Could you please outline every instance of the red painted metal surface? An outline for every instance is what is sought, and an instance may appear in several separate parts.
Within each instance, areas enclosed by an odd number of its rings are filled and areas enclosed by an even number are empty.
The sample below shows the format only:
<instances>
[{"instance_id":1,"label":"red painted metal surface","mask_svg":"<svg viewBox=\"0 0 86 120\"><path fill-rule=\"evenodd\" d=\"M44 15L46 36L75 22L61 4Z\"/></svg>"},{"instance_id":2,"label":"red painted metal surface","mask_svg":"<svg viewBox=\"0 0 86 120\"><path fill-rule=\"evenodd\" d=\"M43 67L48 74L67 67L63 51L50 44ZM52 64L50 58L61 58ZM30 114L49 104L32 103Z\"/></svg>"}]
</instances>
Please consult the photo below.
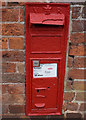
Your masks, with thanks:
<instances>
[{"instance_id":1,"label":"red painted metal surface","mask_svg":"<svg viewBox=\"0 0 86 120\"><path fill-rule=\"evenodd\" d=\"M68 36L69 20L70 5L69 4L57 3L26 3L26 109L27 115L31 116L35 115L61 115L62 113L63 96L64 86L65 67L66 59L66 53ZM37 71L38 69L38 73L36 73ZM49 75L46 77L44 76ZM42 71L43 68L44 71ZM42 72L40 72L41 69Z\"/></svg>"},{"instance_id":2,"label":"red painted metal surface","mask_svg":"<svg viewBox=\"0 0 86 120\"><path fill-rule=\"evenodd\" d=\"M30 16L30 23L35 24L43 24L56 25L64 25L64 23L65 19L64 21L65 17L64 14L51 14L47 15L43 13L35 14L37 13L31 13Z\"/></svg>"}]
</instances>

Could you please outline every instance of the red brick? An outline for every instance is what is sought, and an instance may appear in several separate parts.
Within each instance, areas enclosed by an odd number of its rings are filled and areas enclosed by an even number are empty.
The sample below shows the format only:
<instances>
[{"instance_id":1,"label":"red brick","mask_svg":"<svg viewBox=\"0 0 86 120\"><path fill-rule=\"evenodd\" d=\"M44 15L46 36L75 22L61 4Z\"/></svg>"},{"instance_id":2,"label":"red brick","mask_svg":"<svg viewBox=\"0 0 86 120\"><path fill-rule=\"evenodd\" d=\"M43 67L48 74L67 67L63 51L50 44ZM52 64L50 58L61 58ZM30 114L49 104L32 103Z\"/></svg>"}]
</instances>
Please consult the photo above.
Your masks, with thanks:
<instances>
[{"instance_id":1,"label":"red brick","mask_svg":"<svg viewBox=\"0 0 86 120\"><path fill-rule=\"evenodd\" d=\"M2 49L2 41L0 37L0 49Z\"/></svg>"},{"instance_id":2,"label":"red brick","mask_svg":"<svg viewBox=\"0 0 86 120\"><path fill-rule=\"evenodd\" d=\"M84 56L85 55L85 51L86 47L85 49L86 46L85 45L81 45L75 46L76 45L72 45L70 46L69 55L80 56Z\"/></svg>"},{"instance_id":3,"label":"red brick","mask_svg":"<svg viewBox=\"0 0 86 120\"><path fill-rule=\"evenodd\" d=\"M20 22L24 22L24 9L20 9Z\"/></svg>"},{"instance_id":4,"label":"red brick","mask_svg":"<svg viewBox=\"0 0 86 120\"><path fill-rule=\"evenodd\" d=\"M86 120L86 113L84 113L84 120Z\"/></svg>"},{"instance_id":5,"label":"red brick","mask_svg":"<svg viewBox=\"0 0 86 120\"><path fill-rule=\"evenodd\" d=\"M74 120L72 119L78 120L82 120L81 117L82 119L82 114L80 113L67 113L66 117L69 118L66 120Z\"/></svg>"},{"instance_id":6,"label":"red brick","mask_svg":"<svg viewBox=\"0 0 86 120\"><path fill-rule=\"evenodd\" d=\"M2 2L2 6L5 6L7 4L4 2ZM3 1L4 1L5 0L3 0Z\"/></svg>"},{"instance_id":7,"label":"red brick","mask_svg":"<svg viewBox=\"0 0 86 120\"><path fill-rule=\"evenodd\" d=\"M8 6L25 6L25 3L27 2L18 2L20 1L15 2L15 0L12 2L8 2Z\"/></svg>"},{"instance_id":8,"label":"red brick","mask_svg":"<svg viewBox=\"0 0 86 120\"><path fill-rule=\"evenodd\" d=\"M68 90L68 91L72 90L72 81L67 80L66 83L66 90Z\"/></svg>"},{"instance_id":9,"label":"red brick","mask_svg":"<svg viewBox=\"0 0 86 120\"><path fill-rule=\"evenodd\" d=\"M7 114L9 110L9 106L7 105L2 105L2 114Z\"/></svg>"},{"instance_id":10,"label":"red brick","mask_svg":"<svg viewBox=\"0 0 86 120\"><path fill-rule=\"evenodd\" d=\"M84 30L84 21L83 20L79 21L81 20L73 20L72 23L72 32L83 32Z\"/></svg>"},{"instance_id":11,"label":"red brick","mask_svg":"<svg viewBox=\"0 0 86 120\"><path fill-rule=\"evenodd\" d=\"M86 70L78 69L70 69L68 74L69 78L76 79L86 79L86 76L84 74L86 71Z\"/></svg>"},{"instance_id":12,"label":"red brick","mask_svg":"<svg viewBox=\"0 0 86 120\"><path fill-rule=\"evenodd\" d=\"M74 60L74 67L78 68L82 68L86 67L86 58L75 57Z\"/></svg>"},{"instance_id":13,"label":"red brick","mask_svg":"<svg viewBox=\"0 0 86 120\"><path fill-rule=\"evenodd\" d=\"M86 31L86 20L84 20L84 31Z\"/></svg>"},{"instance_id":14,"label":"red brick","mask_svg":"<svg viewBox=\"0 0 86 120\"><path fill-rule=\"evenodd\" d=\"M12 35L15 36L13 35L17 36L24 35L24 24L17 23L15 24L2 24L2 35L8 36Z\"/></svg>"},{"instance_id":15,"label":"red brick","mask_svg":"<svg viewBox=\"0 0 86 120\"><path fill-rule=\"evenodd\" d=\"M4 105L6 105L11 104L9 105L13 104L11 105L16 104L20 104L24 105L25 103L25 96L21 94L11 94L5 93L7 94L3 94L2 99L2 104Z\"/></svg>"},{"instance_id":16,"label":"red brick","mask_svg":"<svg viewBox=\"0 0 86 120\"><path fill-rule=\"evenodd\" d=\"M73 88L74 90L78 90L82 91L86 90L86 86L85 88L86 82L84 81L74 81L73 84Z\"/></svg>"},{"instance_id":17,"label":"red brick","mask_svg":"<svg viewBox=\"0 0 86 120\"><path fill-rule=\"evenodd\" d=\"M2 85L2 94L5 94L7 91L7 85Z\"/></svg>"},{"instance_id":18,"label":"red brick","mask_svg":"<svg viewBox=\"0 0 86 120\"><path fill-rule=\"evenodd\" d=\"M24 63L17 63L17 69L19 73L24 73L24 65L25 67Z\"/></svg>"},{"instance_id":19,"label":"red brick","mask_svg":"<svg viewBox=\"0 0 86 120\"><path fill-rule=\"evenodd\" d=\"M64 112L67 111L67 106L66 108L67 104L67 100L66 103L65 101L62 107L62 110L64 110Z\"/></svg>"},{"instance_id":20,"label":"red brick","mask_svg":"<svg viewBox=\"0 0 86 120\"><path fill-rule=\"evenodd\" d=\"M0 35L2 35L2 23L0 23ZM0 22L3 22L1 20L0 18Z\"/></svg>"},{"instance_id":21,"label":"red brick","mask_svg":"<svg viewBox=\"0 0 86 120\"><path fill-rule=\"evenodd\" d=\"M11 22L15 22L13 21L17 22L19 17L19 10L17 9L9 9L5 8L7 9L2 9L2 21L5 22L10 21Z\"/></svg>"},{"instance_id":22,"label":"red brick","mask_svg":"<svg viewBox=\"0 0 86 120\"><path fill-rule=\"evenodd\" d=\"M2 38L2 49L8 49L8 47L7 38Z\"/></svg>"},{"instance_id":23,"label":"red brick","mask_svg":"<svg viewBox=\"0 0 86 120\"><path fill-rule=\"evenodd\" d=\"M76 111L78 108L78 104L76 103L72 103L70 102L65 105L65 106L67 110Z\"/></svg>"},{"instance_id":24,"label":"red brick","mask_svg":"<svg viewBox=\"0 0 86 120\"><path fill-rule=\"evenodd\" d=\"M73 67L73 58L72 57L68 57L68 65L66 66L70 67Z\"/></svg>"},{"instance_id":25,"label":"red brick","mask_svg":"<svg viewBox=\"0 0 86 120\"><path fill-rule=\"evenodd\" d=\"M73 7L72 10L72 18L76 19L77 18L81 15L80 14L81 7Z\"/></svg>"},{"instance_id":26,"label":"red brick","mask_svg":"<svg viewBox=\"0 0 86 120\"><path fill-rule=\"evenodd\" d=\"M12 63L3 63L2 66L2 71L3 73L8 72L15 72L16 70L16 64Z\"/></svg>"},{"instance_id":27,"label":"red brick","mask_svg":"<svg viewBox=\"0 0 86 120\"><path fill-rule=\"evenodd\" d=\"M24 61L24 52L20 51L3 51L2 54L2 58L3 62L6 61L20 61L20 62Z\"/></svg>"},{"instance_id":28,"label":"red brick","mask_svg":"<svg viewBox=\"0 0 86 120\"><path fill-rule=\"evenodd\" d=\"M71 38L70 36L71 43L75 44L84 43L85 41L84 37L84 33L71 33Z\"/></svg>"},{"instance_id":29,"label":"red brick","mask_svg":"<svg viewBox=\"0 0 86 120\"><path fill-rule=\"evenodd\" d=\"M3 81L1 82L8 83L25 83L25 75L24 74L20 74L16 73L17 74L2 74L2 79Z\"/></svg>"},{"instance_id":30,"label":"red brick","mask_svg":"<svg viewBox=\"0 0 86 120\"><path fill-rule=\"evenodd\" d=\"M79 111L80 110L81 111L85 111L86 109L86 103L81 103Z\"/></svg>"},{"instance_id":31,"label":"red brick","mask_svg":"<svg viewBox=\"0 0 86 120\"><path fill-rule=\"evenodd\" d=\"M82 17L82 18L86 18L86 5L84 8L83 6Z\"/></svg>"},{"instance_id":32,"label":"red brick","mask_svg":"<svg viewBox=\"0 0 86 120\"><path fill-rule=\"evenodd\" d=\"M86 100L85 92L77 92L76 97L77 102L78 101L82 101Z\"/></svg>"},{"instance_id":33,"label":"red brick","mask_svg":"<svg viewBox=\"0 0 86 120\"><path fill-rule=\"evenodd\" d=\"M24 38L15 38L11 37L13 38L9 38L9 48L12 49L24 49Z\"/></svg>"},{"instance_id":34,"label":"red brick","mask_svg":"<svg viewBox=\"0 0 86 120\"><path fill-rule=\"evenodd\" d=\"M23 105L10 105L9 108L10 113L14 113L12 114L18 113L16 114L21 113L25 113L25 106Z\"/></svg>"},{"instance_id":35,"label":"red brick","mask_svg":"<svg viewBox=\"0 0 86 120\"><path fill-rule=\"evenodd\" d=\"M8 87L8 92L11 94L24 94L25 92L25 84L9 84Z\"/></svg>"},{"instance_id":36,"label":"red brick","mask_svg":"<svg viewBox=\"0 0 86 120\"><path fill-rule=\"evenodd\" d=\"M64 95L64 100L68 101L72 101L74 99L75 93L73 92L65 92Z\"/></svg>"}]
</instances>

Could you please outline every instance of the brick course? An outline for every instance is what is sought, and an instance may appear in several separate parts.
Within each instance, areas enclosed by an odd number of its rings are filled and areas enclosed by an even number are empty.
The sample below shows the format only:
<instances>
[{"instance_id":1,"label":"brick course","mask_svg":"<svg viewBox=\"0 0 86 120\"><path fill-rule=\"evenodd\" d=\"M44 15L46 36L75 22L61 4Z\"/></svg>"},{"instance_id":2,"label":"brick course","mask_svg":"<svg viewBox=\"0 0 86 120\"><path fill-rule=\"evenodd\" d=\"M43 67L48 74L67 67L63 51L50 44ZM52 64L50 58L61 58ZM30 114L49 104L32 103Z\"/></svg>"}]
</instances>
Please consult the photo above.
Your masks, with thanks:
<instances>
[{"instance_id":1,"label":"brick course","mask_svg":"<svg viewBox=\"0 0 86 120\"><path fill-rule=\"evenodd\" d=\"M15 36L13 35L18 36L24 35L24 25L19 23L14 23L16 24L2 24L2 35L7 36Z\"/></svg>"},{"instance_id":2,"label":"brick course","mask_svg":"<svg viewBox=\"0 0 86 120\"><path fill-rule=\"evenodd\" d=\"M22 51L3 51L2 54L2 59L4 62L7 61L16 61L23 62L24 60L24 52Z\"/></svg>"},{"instance_id":3,"label":"brick course","mask_svg":"<svg viewBox=\"0 0 86 120\"><path fill-rule=\"evenodd\" d=\"M5 73L5 72L10 73L8 72L13 73L16 71L16 64L12 63L3 63L2 66L2 72Z\"/></svg>"},{"instance_id":4,"label":"brick course","mask_svg":"<svg viewBox=\"0 0 86 120\"><path fill-rule=\"evenodd\" d=\"M9 38L9 48L12 49L24 49L24 38Z\"/></svg>"},{"instance_id":5,"label":"brick course","mask_svg":"<svg viewBox=\"0 0 86 120\"><path fill-rule=\"evenodd\" d=\"M2 49L8 49L8 47L7 38L2 38Z\"/></svg>"},{"instance_id":6,"label":"brick course","mask_svg":"<svg viewBox=\"0 0 86 120\"><path fill-rule=\"evenodd\" d=\"M70 39L72 44L78 44L86 42L84 38L84 33L71 33Z\"/></svg>"},{"instance_id":7,"label":"brick course","mask_svg":"<svg viewBox=\"0 0 86 120\"><path fill-rule=\"evenodd\" d=\"M84 45L76 45L78 46L74 45L71 45L70 48L69 55L80 56L85 56L85 52L84 49L86 46Z\"/></svg>"},{"instance_id":8,"label":"brick course","mask_svg":"<svg viewBox=\"0 0 86 120\"><path fill-rule=\"evenodd\" d=\"M2 21L5 22L9 22L7 21L13 22L15 22L13 21L17 22L19 18L19 9L2 9Z\"/></svg>"}]
</instances>

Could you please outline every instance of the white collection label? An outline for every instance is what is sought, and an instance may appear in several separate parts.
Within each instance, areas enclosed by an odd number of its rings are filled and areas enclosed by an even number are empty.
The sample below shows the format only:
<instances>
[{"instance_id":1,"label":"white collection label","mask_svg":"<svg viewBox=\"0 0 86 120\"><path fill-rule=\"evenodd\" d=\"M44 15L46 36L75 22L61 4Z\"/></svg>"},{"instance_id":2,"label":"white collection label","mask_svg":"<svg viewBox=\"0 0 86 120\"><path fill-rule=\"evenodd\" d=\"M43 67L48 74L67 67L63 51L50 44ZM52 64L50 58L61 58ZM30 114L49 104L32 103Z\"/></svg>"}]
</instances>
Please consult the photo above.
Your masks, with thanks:
<instances>
[{"instance_id":1,"label":"white collection label","mask_svg":"<svg viewBox=\"0 0 86 120\"><path fill-rule=\"evenodd\" d=\"M57 63L51 63L49 64L40 64L40 67L33 67L33 77L36 78L50 77L57 77Z\"/></svg>"}]
</instances>

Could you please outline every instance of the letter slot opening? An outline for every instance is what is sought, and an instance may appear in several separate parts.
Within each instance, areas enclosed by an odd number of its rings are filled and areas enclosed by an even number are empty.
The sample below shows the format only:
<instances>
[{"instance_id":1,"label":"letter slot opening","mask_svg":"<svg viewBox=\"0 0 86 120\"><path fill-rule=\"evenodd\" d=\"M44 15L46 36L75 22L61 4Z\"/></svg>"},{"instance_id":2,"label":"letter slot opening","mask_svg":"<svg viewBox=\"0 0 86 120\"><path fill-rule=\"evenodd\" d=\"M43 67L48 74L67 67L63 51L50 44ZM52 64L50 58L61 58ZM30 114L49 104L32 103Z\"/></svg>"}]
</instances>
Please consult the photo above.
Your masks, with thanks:
<instances>
[{"instance_id":1,"label":"letter slot opening","mask_svg":"<svg viewBox=\"0 0 86 120\"><path fill-rule=\"evenodd\" d=\"M64 25L65 19L65 18L64 14L51 14L47 15L42 13L43 14L38 13L40 14L32 13L30 15L30 23L33 24L39 24L52 25Z\"/></svg>"}]
</instances>

